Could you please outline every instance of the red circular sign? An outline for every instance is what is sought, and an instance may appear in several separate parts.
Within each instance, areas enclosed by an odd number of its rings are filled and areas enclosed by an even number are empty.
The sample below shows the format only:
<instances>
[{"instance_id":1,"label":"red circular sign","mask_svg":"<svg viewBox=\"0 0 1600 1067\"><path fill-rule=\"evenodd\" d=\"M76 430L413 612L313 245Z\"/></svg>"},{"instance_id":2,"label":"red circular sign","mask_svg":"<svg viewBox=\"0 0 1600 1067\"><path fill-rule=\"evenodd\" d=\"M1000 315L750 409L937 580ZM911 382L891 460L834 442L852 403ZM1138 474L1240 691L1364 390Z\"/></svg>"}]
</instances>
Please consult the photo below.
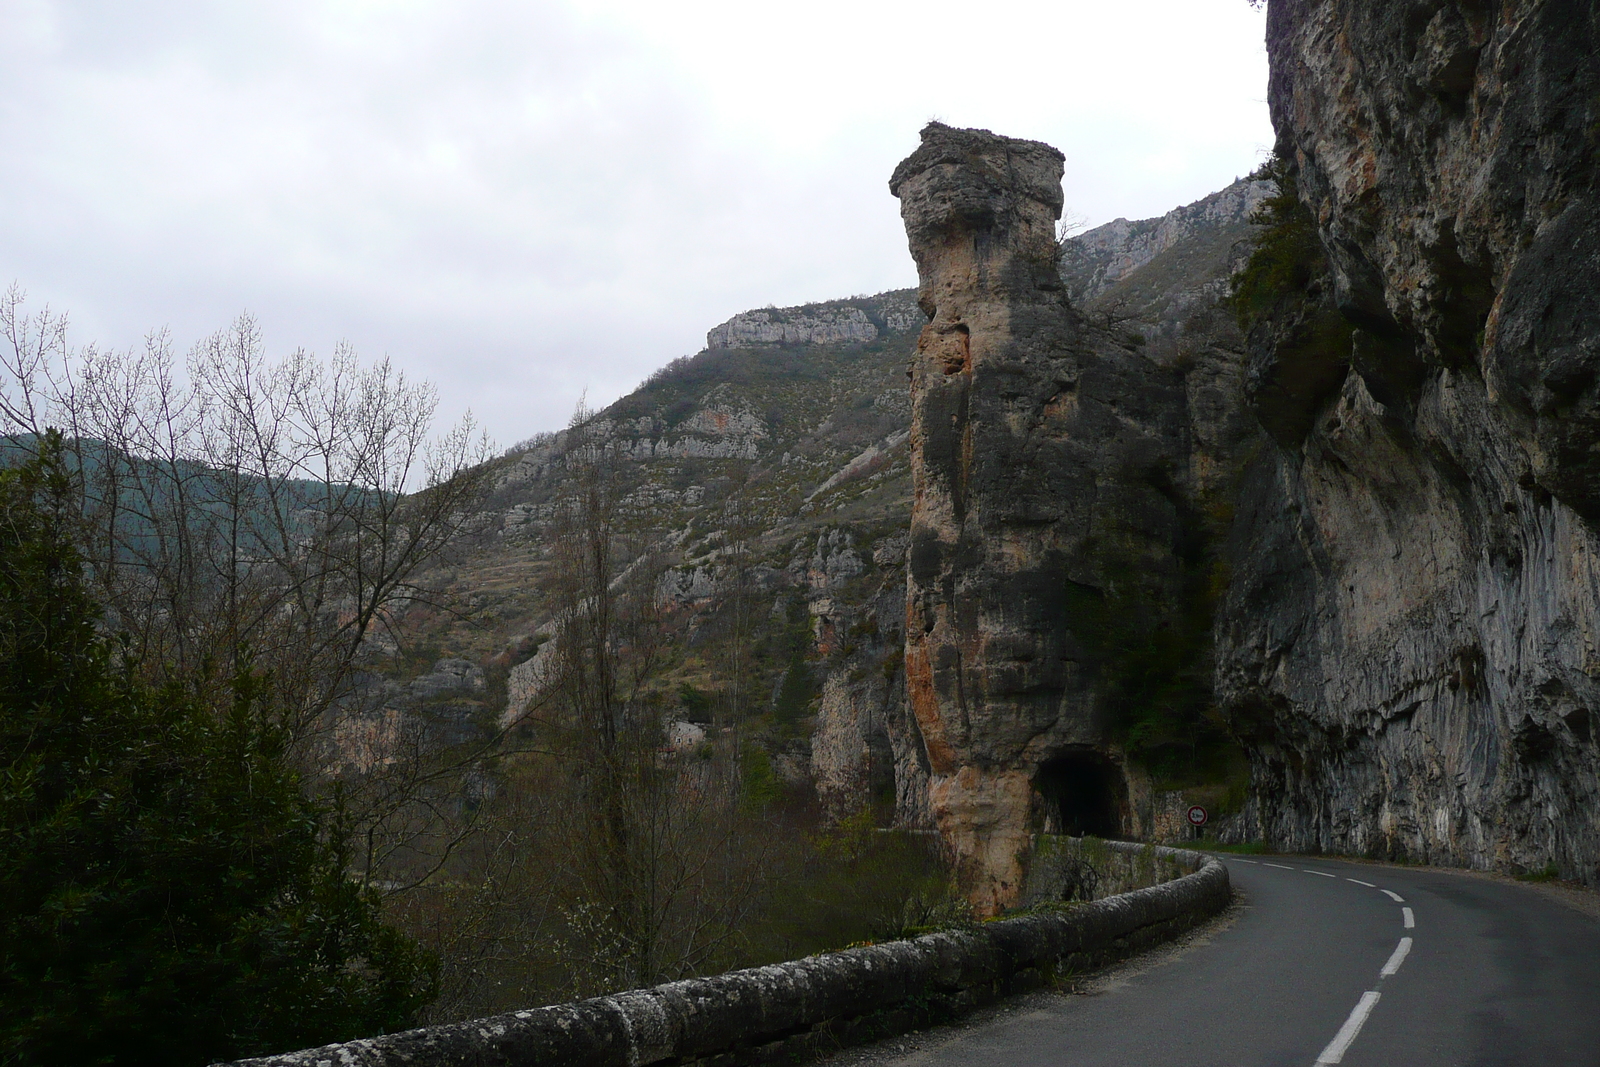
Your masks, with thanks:
<instances>
[{"instance_id":1,"label":"red circular sign","mask_svg":"<svg viewBox=\"0 0 1600 1067\"><path fill-rule=\"evenodd\" d=\"M1190 824L1197 827L1205 825L1208 820L1208 814L1205 808L1198 805L1190 807L1187 812L1187 819Z\"/></svg>"}]
</instances>

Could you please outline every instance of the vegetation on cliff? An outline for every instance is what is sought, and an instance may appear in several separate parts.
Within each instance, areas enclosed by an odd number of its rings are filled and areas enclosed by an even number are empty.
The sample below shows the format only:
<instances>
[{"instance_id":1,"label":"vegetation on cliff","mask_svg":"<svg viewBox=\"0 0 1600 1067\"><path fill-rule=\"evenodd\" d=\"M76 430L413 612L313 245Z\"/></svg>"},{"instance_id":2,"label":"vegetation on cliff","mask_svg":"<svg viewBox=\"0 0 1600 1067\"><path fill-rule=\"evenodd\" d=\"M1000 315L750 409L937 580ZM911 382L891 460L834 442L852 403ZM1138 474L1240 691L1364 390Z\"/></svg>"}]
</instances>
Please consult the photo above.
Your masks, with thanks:
<instances>
[{"instance_id":1,"label":"vegetation on cliff","mask_svg":"<svg viewBox=\"0 0 1600 1067\"><path fill-rule=\"evenodd\" d=\"M1314 278L1326 271L1325 258L1311 213L1301 199L1291 160L1276 154L1251 175L1251 179L1271 182L1274 190L1262 203L1250 220L1257 226L1249 242L1249 257L1230 280L1227 300L1245 333L1281 307L1284 301L1302 295Z\"/></svg>"},{"instance_id":2,"label":"vegetation on cliff","mask_svg":"<svg viewBox=\"0 0 1600 1067\"><path fill-rule=\"evenodd\" d=\"M1146 576L1131 562L1112 559L1105 565L1108 579L1105 589L1068 585L1069 624L1082 641L1104 692L1111 733L1130 759L1146 768L1161 788L1176 788L1206 784L1226 784L1236 775L1239 749L1214 705L1211 680L1214 614L1222 573L1218 562L1199 540L1181 559L1180 587L1175 597L1151 588ZM1243 796L1234 796L1229 806L1235 807Z\"/></svg>"}]
</instances>

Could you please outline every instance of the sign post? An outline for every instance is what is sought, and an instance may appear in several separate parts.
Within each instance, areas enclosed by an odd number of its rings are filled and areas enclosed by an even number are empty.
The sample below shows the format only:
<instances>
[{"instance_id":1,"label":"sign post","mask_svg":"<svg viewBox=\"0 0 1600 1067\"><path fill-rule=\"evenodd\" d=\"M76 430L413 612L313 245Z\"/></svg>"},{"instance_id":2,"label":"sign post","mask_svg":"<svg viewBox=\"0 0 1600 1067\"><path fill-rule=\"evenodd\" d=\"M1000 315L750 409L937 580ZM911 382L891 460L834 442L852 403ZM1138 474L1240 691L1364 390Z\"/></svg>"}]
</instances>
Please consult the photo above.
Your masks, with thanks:
<instances>
[{"instance_id":1,"label":"sign post","mask_svg":"<svg viewBox=\"0 0 1600 1067\"><path fill-rule=\"evenodd\" d=\"M1194 837L1197 841L1203 837L1203 828L1208 820L1208 811L1200 805L1194 805L1188 809L1186 815L1188 823L1194 828Z\"/></svg>"}]
</instances>

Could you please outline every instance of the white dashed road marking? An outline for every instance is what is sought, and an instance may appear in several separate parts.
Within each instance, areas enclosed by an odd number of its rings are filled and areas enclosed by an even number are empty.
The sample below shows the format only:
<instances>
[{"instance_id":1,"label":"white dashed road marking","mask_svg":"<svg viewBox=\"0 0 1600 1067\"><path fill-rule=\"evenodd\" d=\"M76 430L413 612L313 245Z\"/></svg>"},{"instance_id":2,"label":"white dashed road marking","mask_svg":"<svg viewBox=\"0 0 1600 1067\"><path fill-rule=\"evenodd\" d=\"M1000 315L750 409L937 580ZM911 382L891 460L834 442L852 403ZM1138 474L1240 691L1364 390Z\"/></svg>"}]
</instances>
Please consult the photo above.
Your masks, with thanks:
<instances>
[{"instance_id":1,"label":"white dashed road marking","mask_svg":"<svg viewBox=\"0 0 1600 1067\"><path fill-rule=\"evenodd\" d=\"M1380 992L1373 990L1364 993L1334 1038L1323 1050L1315 1062L1316 1067L1339 1064L1349 1047L1357 1037L1380 997ZM1379 982L1395 975L1406 960L1413 945L1413 937L1406 936L1401 939L1380 972ZM1373 883L1346 876L1345 881L1365 887L1378 889L1396 903L1405 904L1404 898L1392 890L1380 888ZM1415 916L1411 907L1402 907L1403 927L1408 930L1415 928ZM1302 872L1336 879L1336 874L1305 868L1298 868ZM1298 870L1290 866L1260 860L1259 865L1285 870ZM1242 860L1238 862L1254 864L1258 861Z\"/></svg>"},{"instance_id":2,"label":"white dashed road marking","mask_svg":"<svg viewBox=\"0 0 1600 1067\"><path fill-rule=\"evenodd\" d=\"M1342 1027L1316 1060L1317 1067L1340 1063L1345 1052L1359 1033L1380 995L1377 991L1369 991L1364 993Z\"/></svg>"},{"instance_id":3,"label":"white dashed road marking","mask_svg":"<svg viewBox=\"0 0 1600 1067\"><path fill-rule=\"evenodd\" d=\"M1411 950L1413 939L1409 937L1403 937L1381 971L1379 977L1388 977L1393 975L1397 972Z\"/></svg>"},{"instance_id":4,"label":"white dashed road marking","mask_svg":"<svg viewBox=\"0 0 1600 1067\"><path fill-rule=\"evenodd\" d=\"M1339 1064L1349 1047L1357 1037L1381 995L1376 989L1364 993L1334 1038L1323 1050L1315 1062L1315 1067ZM1380 971L1379 983L1396 974L1408 956L1413 944L1413 938L1405 935L1400 941ZM1397 903L1405 904L1404 898L1394 891L1380 888L1373 883L1354 878L1345 877L1347 882L1379 890ZM1412 908L1407 906L1402 908L1403 927L1408 930L1415 928L1415 916ZM1336 876L1325 872L1302 868L1303 872L1332 877ZM1291 869L1281 865L1268 863L1263 865Z\"/></svg>"}]
</instances>

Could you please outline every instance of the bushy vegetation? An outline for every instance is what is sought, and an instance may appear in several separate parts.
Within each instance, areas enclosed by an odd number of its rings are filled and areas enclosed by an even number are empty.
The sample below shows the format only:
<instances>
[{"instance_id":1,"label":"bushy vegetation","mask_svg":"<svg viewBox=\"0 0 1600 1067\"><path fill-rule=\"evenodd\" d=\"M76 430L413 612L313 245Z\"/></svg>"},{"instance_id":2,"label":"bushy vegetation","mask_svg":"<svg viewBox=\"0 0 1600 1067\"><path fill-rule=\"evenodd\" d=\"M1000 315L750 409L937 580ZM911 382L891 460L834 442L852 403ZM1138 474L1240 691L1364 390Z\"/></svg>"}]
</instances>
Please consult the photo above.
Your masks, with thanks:
<instances>
[{"instance_id":1,"label":"bushy vegetation","mask_svg":"<svg viewBox=\"0 0 1600 1067\"><path fill-rule=\"evenodd\" d=\"M193 1064L328 1042L405 1027L434 994L434 965L426 953L381 920L378 898L348 876L348 829L337 808L310 800L288 759L289 726L269 679L241 669L228 680L226 694L192 692L174 681L156 689L140 681L84 583L81 514L58 435L49 435L34 459L0 474L0 900L0 1061L16 1065Z\"/></svg>"},{"instance_id":2,"label":"bushy vegetation","mask_svg":"<svg viewBox=\"0 0 1600 1067\"><path fill-rule=\"evenodd\" d=\"M1232 276L1227 303L1234 312L1242 329L1249 332L1257 323L1303 293L1312 280L1327 269L1314 218L1300 198L1292 161L1276 154L1251 175L1252 180L1272 181L1276 191L1262 202L1250 220L1258 227L1252 240L1250 255L1241 269Z\"/></svg>"},{"instance_id":3,"label":"bushy vegetation","mask_svg":"<svg viewBox=\"0 0 1600 1067\"><path fill-rule=\"evenodd\" d=\"M972 921L970 906L957 891L943 843L935 836L882 828L872 811L862 811L823 831L801 837L781 865L784 874L765 903L762 925L753 931L751 959L763 962L789 959L859 943L901 939Z\"/></svg>"},{"instance_id":4,"label":"bushy vegetation","mask_svg":"<svg viewBox=\"0 0 1600 1067\"><path fill-rule=\"evenodd\" d=\"M89 353L100 384L122 382L158 407L118 425L111 395L48 387L76 374L56 319L27 319L14 299L0 303L0 421L19 460L38 453L49 414L70 423L58 516L82 519L63 543L86 564L79 575L94 667L74 667L81 723L55 704L50 750L16 701L5 705L6 889L19 904L0 948L5 1063L193 1062L276 1051L822 951L915 929L960 910L937 841L884 830L882 808L831 831L800 772L818 691L811 617L800 597L774 611L771 588L753 583L697 617L695 634L668 633L639 606L654 600L664 515L626 500L640 488L697 497L673 512L675 537L737 572L790 567L797 546L756 542L771 508L792 515L804 492L902 419L902 407L875 401L903 384L902 353L880 345L831 347L799 358L716 352L648 388L648 414L684 416L706 404L708 390L745 382L716 403L750 408L787 434L796 461L749 479L750 461L684 457L648 473L638 466L600 486L602 538L547 538L531 581L542 627L493 657L471 643L477 592L446 567L472 517L496 505L461 433L430 454L423 438L431 395L381 367L363 371L347 351L330 365L337 396L363 395L361 404L327 406L314 356L264 364L255 325L244 319L200 347L192 397L182 375L163 377L170 353ZM514 666L550 648L566 677L534 721L499 722ZM30 757L64 768L85 752L80 791L41 801ZM449 659L484 668L475 691L407 686ZM133 538L120 505L158 502ZM253 412L220 430L201 411ZM300 433L356 452L318 452ZM703 740L680 741L685 721L703 726ZM142 462L83 463L99 454ZM51 855L19 860L34 843Z\"/></svg>"},{"instance_id":5,"label":"bushy vegetation","mask_svg":"<svg viewBox=\"0 0 1600 1067\"><path fill-rule=\"evenodd\" d=\"M1067 608L1072 631L1081 642L1104 690L1113 735L1133 760L1145 766L1162 786L1172 788L1226 780L1238 774L1238 749L1212 699L1212 627L1216 603L1226 576L1195 516L1189 519L1190 540L1179 555L1180 567L1172 582L1162 583L1134 557L1112 545L1102 546L1104 586L1068 585Z\"/></svg>"}]
</instances>

